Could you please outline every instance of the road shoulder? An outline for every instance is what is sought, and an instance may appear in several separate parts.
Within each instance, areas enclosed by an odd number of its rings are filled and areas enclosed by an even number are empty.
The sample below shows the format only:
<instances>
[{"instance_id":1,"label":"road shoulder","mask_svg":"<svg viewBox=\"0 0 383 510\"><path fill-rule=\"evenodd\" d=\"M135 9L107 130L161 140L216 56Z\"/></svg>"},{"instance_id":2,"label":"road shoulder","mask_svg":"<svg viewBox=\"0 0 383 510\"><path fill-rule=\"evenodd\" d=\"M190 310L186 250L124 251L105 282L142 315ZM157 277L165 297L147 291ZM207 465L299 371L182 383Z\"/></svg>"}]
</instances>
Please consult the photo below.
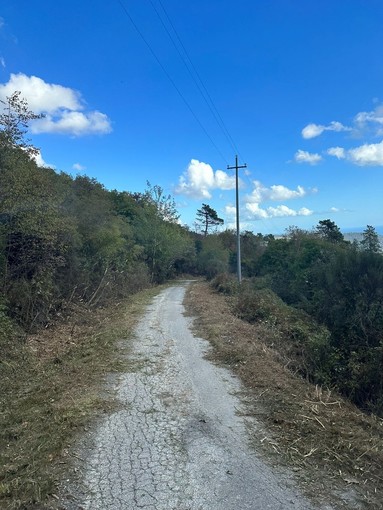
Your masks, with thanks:
<instances>
[{"instance_id":1,"label":"road shoulder","mask_svg":"<svg viewBox=\"0 0 383 510\"><path fill-rule=\"evenodd\" d=\"M196 282L189 288L185 301L187 313L195 317L194 323L195 333L208 339L213 347L210 357L217 362L230 367L240 378L247 389L247 412L264 426L250 431L254 447L263 453L271 464L286 466L292 469L299 484L306 494L318 502L330 504L336 508L381 509L383 500L381 458L383 439L382 420L367 416L336 394L313 385L290 372L283 362L277 351L262 341L262 326L251 325L239 319L232 314L229 302L225 297L213 291L206 282Z\"/></svg>"}]
</instances>

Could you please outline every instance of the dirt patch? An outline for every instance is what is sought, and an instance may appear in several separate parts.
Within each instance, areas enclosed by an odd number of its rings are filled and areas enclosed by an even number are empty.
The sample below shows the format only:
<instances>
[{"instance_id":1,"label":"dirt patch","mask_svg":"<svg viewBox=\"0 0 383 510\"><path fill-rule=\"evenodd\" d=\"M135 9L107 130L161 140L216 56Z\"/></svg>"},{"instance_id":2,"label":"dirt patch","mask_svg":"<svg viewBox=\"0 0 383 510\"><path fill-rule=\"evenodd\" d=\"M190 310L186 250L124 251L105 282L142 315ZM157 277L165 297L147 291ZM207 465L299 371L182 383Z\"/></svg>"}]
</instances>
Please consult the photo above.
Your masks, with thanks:
<instances>
[{"instance_id":1,"label":"dirt patch","mask_svg":"<svg viewBox=\"0 0 383 510\"><path fill-rule=\"evenodd\" d=\"M228 298L215 292L204 282L197 282L190 287L185 302L188 312L196 317L195 326L198 334L209 340L214 348L212 356L215 360L228 365L237 373L248 390L247 396L249 413L265 426L262 430L252 430L251 435L255 446L265 452L271 462L287 465L292 468L305 492L322 502L329 501L337 508L383 509L383 420L365 414L336 394L311 384L292 373L286 365L284 357L272 344L273 333L266 323L252 325L234 316Z\"/></svg>"}]
</instances>

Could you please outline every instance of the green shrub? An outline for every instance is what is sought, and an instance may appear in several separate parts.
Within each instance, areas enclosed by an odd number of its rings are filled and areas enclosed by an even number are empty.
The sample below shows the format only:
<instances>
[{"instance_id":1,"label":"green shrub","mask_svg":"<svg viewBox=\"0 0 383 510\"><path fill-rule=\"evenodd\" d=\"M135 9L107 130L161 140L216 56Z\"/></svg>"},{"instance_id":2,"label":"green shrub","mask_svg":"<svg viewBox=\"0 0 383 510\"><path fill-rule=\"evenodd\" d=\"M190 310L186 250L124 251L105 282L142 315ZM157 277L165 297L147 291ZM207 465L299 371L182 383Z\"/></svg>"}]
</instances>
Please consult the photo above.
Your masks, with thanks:
<instances>
[{"instance_id":1,"label":"green shrub","mask_svg":"<svg viewBox=\"0 0 383 510\"><path fill-rule=\"evenodd\" d=\"M220 273L210 282L211 286L216 290L221 293L228 295L235 295L238 290L238 284L237 280L234 276L227 273Z\"/></svg>"},{"instance_id":2,"label":"green shrub","mask_svg":"<svg viewBox=\"0 0 383 510\"><path fill-rule=\"evenodd\" d=\"M0 364L4 361L15 348L16 347L15 343L19 337L15 333L15 327L11 320L7 314L7 309L4 303L4 301L0 296Z\"/></svg>"}]
</instances>

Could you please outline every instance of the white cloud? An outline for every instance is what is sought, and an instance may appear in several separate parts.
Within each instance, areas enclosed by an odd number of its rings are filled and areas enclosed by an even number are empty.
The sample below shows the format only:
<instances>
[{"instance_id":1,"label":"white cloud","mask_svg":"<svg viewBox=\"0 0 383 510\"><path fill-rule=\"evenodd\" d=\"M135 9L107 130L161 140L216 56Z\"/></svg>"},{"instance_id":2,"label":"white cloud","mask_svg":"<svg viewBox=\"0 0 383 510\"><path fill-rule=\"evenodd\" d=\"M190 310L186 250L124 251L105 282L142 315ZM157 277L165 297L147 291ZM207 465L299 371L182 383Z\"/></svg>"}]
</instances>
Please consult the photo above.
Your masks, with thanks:
<instances>
[{"instance_id":1,"label":"white cloud","mask_svg":"<svg viewBox=\"0 0 383 510\"><path fill-rule=\"evenodd\" d=\"M353 148L348 149L338 146L327 149L324 153L339 159L344 159L358 166L383 166L383 104L379 103L375 100L376 107L370 111L362 111L356 114L353 119L352 127L347 127L339 122L334 121L326 126L318 124L308 124L302 131L302 136L307 139L317 137L325 131L352 131L354 139L363 137L372 140L380 139L382 141L375 143L365 143ZM322 159L320 155L298 150L295 156L295 161L299 163L305 163L316 164Z\"/></svg>"},{"instance_id":2,"label":"white cloud","mask_svg":"<svg viewBox=\"0 0 383 510\"><path fill-rule=\"evenodd\" d=\"M55 168L55 166L51 164L45 162L41 154L41 152L39 149L38 152L36 154L32 155L32 159L34 159L36 163L39 167L51 168Z\"/></svg>"},{"instance_id":3,"label":"white cloud","mask_svg":"<svg viewBox=\"0 0 383 510\"><path fill-rule=\"evenodd\" d=\"M16 91L20 91L22 96L27 100L29 108L36 113L46 115L43 119L37 120L31 123L31 133L57 133L78 136L89 134L106 134L112 130L110 121L106 115L97 111L86 111L85 104L79 92L70 88L55 84L47 83L39 77L12 73L8 82L0 85L0 99L10 95Z\"/></svg>"},{"instance_id":4,"label":"white cloud","mask_svg":"<svg viewBox=\"0 0 383 510\"><path fill-rule=\"evenodd\" d=\"M295 210L290 208L285 205L279 205L275 207L262 208L256 203L246 203L245 208L248 214L247 213L246 219L251 220L251 219L255 220L266 219L277 217L284 217L307 216L312 215L313 211L305 207Z\"/></svg>"},{"instance_id":5,"label":"white cloud","mask_svg":"<svg viewBox=\"0 0 383 510\"><path fill-rule=\"evenodd\" d=\"M347 153L347 157L350 161L359 166L383 166L383 140L379 143L373 144L365 144L350 150Z\"/></svg>"},{"instance_id":6,"label":"white cloud","mask_svg":"<svg viewBox=\"0 0 383 510\"><path fill-rule=\"evenodd\" d=\"M327 150L326 153L339 159L344 159L346 156L346 152L344 148L340 147L332 147Z\"/></svg>"},{"instance_id":7,"label":"white cloud","mask_svg":"<svg viewBox=\"0 0 383 510\"><path fill-rule=\"evenodd\" d=\"M231 205L226 205L225 207L225 211L226 215L233 217L237 216L236 215L236 207Z\"/></svg>"},{"instance_id":8,"label":"white cloud","mask_svg":"<svg viewBox=\"0 0 383 510\"><path fill-rule=\"evenodd\" d=\"M304 197L308 192L301 186L297 186L296 190L287 188L286 186L280 185L273 185L269 187L264 186L260 181L253 181L254 188L251 194L246 197L246 200L251 203L259 203L263 202L267 200L280 201ZM316 192L316 189L313 189L312 192Z\"/></svg>"},{"instance_id":9,"label":"white cloud","mask_svg":"<svg viewBox=\"0 0 383 510\"><path fill-rule=\"evenodd\" d=\"M63 109L72 111L77 110L83 110L80 93L72 89L55 84L50 84L35 76L28 76L22 73L18 74L11 74L9 81L5 84L0 85L0 94L2 97L9 96L16 91L21 91L22 96L26 98L30 109L37 113L49 113L53 114L59 112Z\"/></svg>"},{"instance_id":10,"label":"white cloud","mask_svg":"<svg viewBox=\"0 0 383 510\"><path fill-rule=\"evenodd\" d=\"M306 208L301 208L301 209L297 211L290 208L284 205L280 205L276 207L270 207L267 209L268 217L279 217L302 216L307 216L313 214L313 211L310 210Z\"/></svg>"},{"instance_id":11,"label":"white cloud","mask_svg":"<svg viewBox=\"0 0 383 510\"><path fill-rule=\"evenodd\" d=\"M311 123L312 124L309 124L303 128L301 133L303 137L303 138L308 139L316 137L322 134L325 128L325 126L315 124Z\"/></svg>"},{"instance_id":12,"label":"white cloud","mask_svg":"<svg viewBox=\"0 0 383 510\"><path fill-rule=\"evenodd\" d=\"M283 204L275 206L261 207L262 202L271 201L279 202L292 199L304 198L309 193L316 193L318 190L314 188L307 190L300 185L295 189L291 189L283 185L273 185L269 187L264 186L260 181L253 181L254 188L251 194L245 197L243 205L244 209L242 215L244 219L249 221L265 219L277 217L298 216L307 216L313 214L313 211L305 207L303 207L298 210L293 209ZM235 208L228 206L225 212L230 216L235 216Z\"/></svg>"},{"instance_id":13,"label":"white cloud","mask_svg":"<svg viewBox=\"0 0 383 510\"><path fill-rule=\"evenodd\" d=\"M72 169L78 171L83 171L87 168L79 163L75 163L72 165Z\"/></svg>"},{"instance_id":14,"label":"white cloud","mask_svg":"<svg viewBox=\"0 0 383 510\"><path fill-rule=\"evenodd\" d=\"M211 190L215 189L226 190L235 189L235 177L227 174L221 170L214 171L210 165L195 159L192 159L189 164L187 170L179 177L179 183L175 188L174 192L177 194L182 194L197 199L209 199L212 197Z\"/></svg>"},{"instance_id":15,"label":"white cloud","mask_svg":"<svg viewBox=\"0 0 383 510\"><path fill-rule=\"evenodd\" d=\"M378 105L373 111L367 112L360 112L355 116L354 121L359 128L364 128L369 123L378 124L383 125L383 105Z\"/></svg>"},{"instance_id":16,"label":"white cloud","mask_svg":"<svg viewBox=\"0 0 383 510\"><path fill-rule=\"evenodd\" d=\"M379 143L371 144L364 144L358 147L352 149L346 150L341 147L334 147L327 150L326 153L339 159L346 159L352 163L361 166L383 166L383 140Z\"/></svg>"},{"instance_id":17,"label":"white cloud","mask_svg":"<svg viewBox=\"0 0 383 510\"><path fill-rule=\"evenodd\" d=\"M282 185L273 185L269 187L265 187L258 181L254 181L254 189L252 193L244 198L242 205L242 210L240 213L241 220L250 222L256 220L263 220L278 217L284 217L307 216L314 214L314 211L306 207L302 207L297 210L291 208L283 204L275 206L261 207L262 202L268 200L279 201L304 197L309 192L299 185L296 190L292 190ZM227 217L234 219L236 215L236 208L230 204L225 207L225 212ZM312 193L316 193L318 189L314 188L309 190Z\"/></svg>"},{"instance_id":18,"label":"white cloud","mask_svg":"<svg viewBox=\"0 0 383 510\"><path fill-rule=\"evenodd\" d=\"M296 190L292 190L282 185L272 185L271 188L270 199L276 201L291 199L305 196L306 192L302 186L298 186Z\"/></svg>"},{"instance_id":19,"label":"white cloud","mask_svg":"<svg viewBox=\"0 0 383 510\"><path fill-rule=\"evenodd\" d=\"M6 66L5 59L2 57L0 57L0 63L1 67L6 68Z\"/></svg>"},{"instance_id":20,"label":"white cloud","mask_svg":"<svg viewBox=\"0 0 383 510\"><path fill-rule=\"evenodd\" d=\"M246 203L245 206L246 210L250 213L250 217L252 217L255 219L265 219L269 217L267 212L264 208L263 210L258 203Z\"/></svg>"},{"instance_id":21,"label":"white cloud","mask_svg":"<svg viewBox=\"0 0 383 510\"><path fill-rule=\"evenodd\" d=\"M345 126L339 122L333 120L329 125L325 126L312 123L307 125L303 128L301 133L303 138L308 139L314 138L319 136L325 131L333 131L337 132L346 131L351 131L352 128Z\"/></svg>"},{"instance_id":22,"label":"white cloud","mask_svg":"<svg viewBox=\"0 0 383 510\"><path fill-rule=\"evenodd\" d=\"M54 117L50 115L46 115L44 118L37 120L31 123L30 131L35 134L44 133L54 133L78 136L89 134L105 134L111 132L111 126L108 117L104 114L97 111L86 113L75 111L65 111L61 113L60 117Z\"/></svg>"},{"instance_id":23,"label":"white cloud","mask_svg":"<svg viewBox=\"0 0 383 510\"><path fill-rule=\"evenodd\" d=\"M306 151L302 150L298 150L295 154L294 158L296 162L301 163L308 163L312 165L314 165L318 163L322 160L322 158L319 154L315 153L310 153Z\"/></svg>"},{"instance_id":24,"label":"white cloud","mask_svg":"<svg viewBox=\"0 0 383 510\"><path fill-rule=\"evenodd\" d=\"M297 211L297 215L302 216L309 216L313 214L315 212L305 207L303 207Z\"/></svg>"}]
</instances>

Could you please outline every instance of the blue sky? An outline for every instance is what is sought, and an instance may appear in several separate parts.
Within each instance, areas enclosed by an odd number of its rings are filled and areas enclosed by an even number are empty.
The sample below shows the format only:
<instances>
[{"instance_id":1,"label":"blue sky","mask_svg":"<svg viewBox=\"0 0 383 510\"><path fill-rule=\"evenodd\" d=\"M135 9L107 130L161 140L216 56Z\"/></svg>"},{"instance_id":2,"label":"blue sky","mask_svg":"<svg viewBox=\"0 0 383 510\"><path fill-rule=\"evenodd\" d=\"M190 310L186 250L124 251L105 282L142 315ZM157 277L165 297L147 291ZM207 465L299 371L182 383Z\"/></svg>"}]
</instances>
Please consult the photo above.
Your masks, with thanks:
<instances>
[{"instance_id":1,"label":"blue sky","mask_svg":"<svg viewBox=\"0 0 383 510\"><path fill-rule=\"evenodd\" d=\"M0 10L0 98L20 89L34 111L45 114L45 118L30 126L32 142L41 149L41 162L71 174L84 173L95 178L109 189L144 191L147 179L174 196L183 222L192 226L196 211L205 202L215 208L228 227L234 226L235 195L233 172L226 167L235 163L235 153L239 151L240 163L247 162L247 171L240 170L241 228L258 232L278 234L291 224L310 229L322 219L332 218L344 231L382 225L383 153L383 3L379 0L238 0L234 2L223 0L183 2L172 0L68 0L61 2L20 0L16 2L4 2ZM185 48L230 136L217 123L176 49L175 43L186 61ZM181 47L172 26L182 40ZM173 43L163 25L173 36Z\"/></svg>"}]
</instances>

